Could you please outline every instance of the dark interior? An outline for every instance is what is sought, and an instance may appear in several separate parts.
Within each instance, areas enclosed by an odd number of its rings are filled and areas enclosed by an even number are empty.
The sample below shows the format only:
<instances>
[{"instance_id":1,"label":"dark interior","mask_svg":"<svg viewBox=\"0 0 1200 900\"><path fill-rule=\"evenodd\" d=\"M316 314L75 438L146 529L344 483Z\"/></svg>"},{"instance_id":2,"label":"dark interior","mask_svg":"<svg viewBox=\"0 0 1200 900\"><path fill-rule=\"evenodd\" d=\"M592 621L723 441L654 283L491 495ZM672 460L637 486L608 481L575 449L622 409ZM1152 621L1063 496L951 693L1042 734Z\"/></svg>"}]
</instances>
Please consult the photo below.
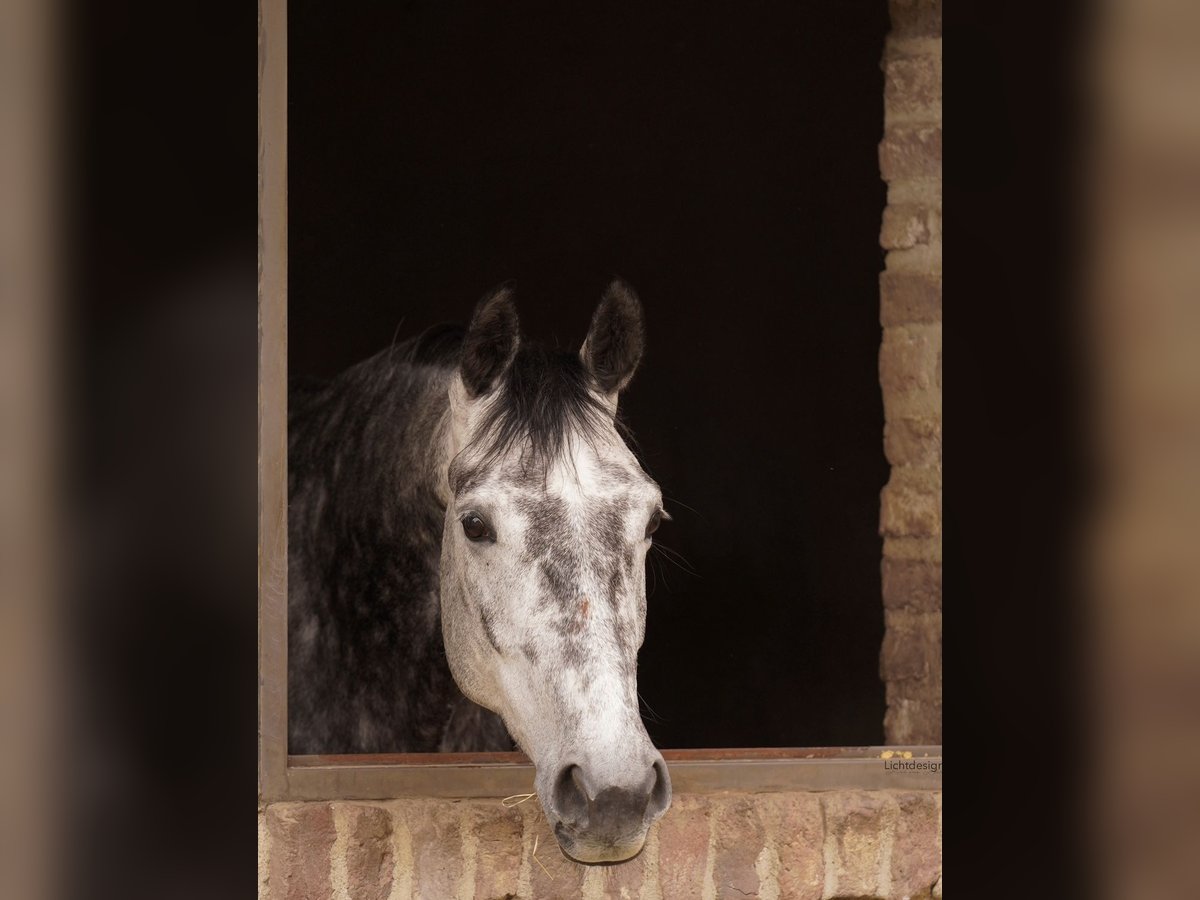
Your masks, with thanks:
<instances>
[{"instance_id":1,"label":"dark interior","mask_svg":"<svg viewBox=\"0 0 1200 900\"><path fill-rule=\"evenodd\" d=\"M334 4L304 1L289 4L289 373L328 376L438 321L465 321L478 297L500 282L514 279L525 333L568 347L580 342L603 286L617 272L638 290L647 315L648 353L622 405L647 468L662 486L674 521L659 530L647 629L638 675L650 733L661 748L881 744L884 694L877 670L881 635L879 493L889 472L882 451L882 404L877 372L879 220L886 198L875 151L883 130L881 55L888 7L878 0L811 5L776 3L682 8L438 3Z\"/></svg>"}]
</instances>

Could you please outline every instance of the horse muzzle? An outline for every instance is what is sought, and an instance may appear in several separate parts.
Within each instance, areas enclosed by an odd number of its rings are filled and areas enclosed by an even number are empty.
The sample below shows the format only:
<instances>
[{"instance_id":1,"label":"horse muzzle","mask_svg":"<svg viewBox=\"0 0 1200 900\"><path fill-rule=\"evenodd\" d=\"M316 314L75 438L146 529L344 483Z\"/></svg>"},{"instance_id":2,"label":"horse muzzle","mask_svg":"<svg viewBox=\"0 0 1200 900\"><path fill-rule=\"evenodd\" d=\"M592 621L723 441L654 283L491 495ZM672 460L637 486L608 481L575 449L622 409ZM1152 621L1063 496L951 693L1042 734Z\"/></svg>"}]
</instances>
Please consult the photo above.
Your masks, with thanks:
<instances>
[{"instance_id":1,"label":"horse muzzle","mask_svg":"<svg viewBox=\"0 0 1200 900\"><path fill-rule=\"evenodd\" d=\"M561 848L567 856L581 863L596 864L621 862L636 856L643 847L649 826L669 808L671 797L670 777L661 755L655 752L654 757L643 770L624 773L621 779L602 779L583 764L569 764L560 769L544 802L545 809Z\"/></svg>"}]
</instances>

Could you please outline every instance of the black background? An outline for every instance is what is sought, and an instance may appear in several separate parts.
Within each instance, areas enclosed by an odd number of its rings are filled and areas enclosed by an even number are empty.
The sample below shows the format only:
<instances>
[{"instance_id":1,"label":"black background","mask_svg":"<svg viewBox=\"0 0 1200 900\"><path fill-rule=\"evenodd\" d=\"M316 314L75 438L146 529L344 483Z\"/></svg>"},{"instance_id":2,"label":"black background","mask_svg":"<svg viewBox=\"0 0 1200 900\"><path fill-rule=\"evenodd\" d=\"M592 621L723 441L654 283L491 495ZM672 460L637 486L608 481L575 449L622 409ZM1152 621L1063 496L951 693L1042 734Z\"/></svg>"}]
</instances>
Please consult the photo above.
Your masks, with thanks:
<instances>
[{"instance_id":1,"label":"black background","mask_svg":"<svg viewBox=\"0 0 1200 900\"><path fill-rule=\"evenodd\" d=\"M428 2L382 5L299 2L289 10L289 369L293 375L329 375L441 320L465 322L476 299L493 285L514 278L525 332L535 338L575 348L609 276L618 272L639 290L647 314L648 354L622 408L674 518L655 539L685 560L657 552L639 682L653 739L663 747L859 745L881 743L884 700L877 664L881 637L879 492L886 480L878 360L879 221L886 197L876 155L882 132L881 52L887 13L877 2L843 2L815 9L778 3L732 8L618 10L551 4L529 7Z\"/></svg>"},{"instance_id":2,"label":"black background","mask_svg":"<svg viewBox=\"0 0 1200 900\"><path fill-rule=\"evenodd\" d=\"M63 308L61 419L64 519L62 578L72 588L63 600L62 778L47 802L59 820L60 896L91 898L233 897L253 890L256 862L252 799L256 790L255 318L256 250L256 9L245 2L116 0L102 5L72 3L63 20ZM954 132L945 164L947 207L953 210L945 259L948 313L947 408L945 694L947 755L958 761L946 773L945 866L977 896L1011 897L1012 874L1054 896L1087 896L1084 847L1089 821L1081 780L1088 758L1078 587L1072 575L1087 436L1080 421L1078 315L1072 300L1080 154L1077 51L1091 21L1076 3L953 5L947 17L945 115ZM651 356L630 400L646 389L660 342L652 331ZM836 3L804 3L809 17L836 16ZM569 324L580 333L590 299L582 296Z\"/></svg>"}]
</instances>

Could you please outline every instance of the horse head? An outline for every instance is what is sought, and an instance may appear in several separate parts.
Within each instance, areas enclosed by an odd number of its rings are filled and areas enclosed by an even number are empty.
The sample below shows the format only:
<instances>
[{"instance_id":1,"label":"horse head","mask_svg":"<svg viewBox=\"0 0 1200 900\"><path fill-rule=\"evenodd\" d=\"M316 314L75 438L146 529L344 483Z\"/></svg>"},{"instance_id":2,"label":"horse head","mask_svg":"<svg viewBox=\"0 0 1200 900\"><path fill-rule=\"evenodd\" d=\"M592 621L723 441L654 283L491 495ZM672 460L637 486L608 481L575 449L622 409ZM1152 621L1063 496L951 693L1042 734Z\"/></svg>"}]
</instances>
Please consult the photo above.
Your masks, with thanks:
<instances>
[{"instance_id":1,"label":"horse head","mask_svg":"<svg viewBox=\"0 0 1200 900\"><path fill-rule=\"evenodd\" d=\"M645 558L663 515L661 490L642 468L622 437L616 419L618 397L638 367L644 345L642 309L632 289L617 280L606 291L578 353L557 352L522 343L511 291L503 288L480 301L468 329L457 374L451 380L445 484L447 506L441 554L441 606L446 655L457 684L471 700L497 713L536 766L536 791L563 852L582 863L624 861L640 852L650 825L668 809L671 793L669 774L640 717L636 681L637 653L644 639L646 615Z\"/></svg>"}]
</instances>

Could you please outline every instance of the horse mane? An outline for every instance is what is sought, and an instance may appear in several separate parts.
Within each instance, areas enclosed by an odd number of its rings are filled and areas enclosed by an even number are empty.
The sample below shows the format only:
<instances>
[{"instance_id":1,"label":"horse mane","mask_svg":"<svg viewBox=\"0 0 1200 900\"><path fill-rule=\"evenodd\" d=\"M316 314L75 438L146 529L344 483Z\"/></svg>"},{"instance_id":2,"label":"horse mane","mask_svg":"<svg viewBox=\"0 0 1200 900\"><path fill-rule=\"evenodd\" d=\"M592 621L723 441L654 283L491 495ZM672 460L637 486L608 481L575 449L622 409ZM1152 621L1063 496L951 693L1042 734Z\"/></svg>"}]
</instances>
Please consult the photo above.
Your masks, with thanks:
<instances>
[{"instance_id":1,"label":"horse mane","mask_svg":"<svg viewBox=\"0 0 1200 900\"><path fill-rule=\"evenodd\" d=\"M611 411L600 399L597 386L576 352L564 351L522 338L514 359L487 400L477 442L481 455L479 462L485 465L495 461L515 446L522 445L522 464L544 470L563 456L572 435L593 443L614 420ZM466 329L456 325L436 325L407 343L402 360L416 366L456 367L460 360ZM618 417L615 423L619 433L633 447L632 435Z\"/></svg>"},{"instance_id":2,"label":"horse mane","mask_svg":"<svg viewBox=\"0 0 1200 900\"><path fill-rule=\"evenodd\" d=\"M599 397L594 382L576 352L566 352L523 341L485 409L480 429L484 463L506 454L514 445L522 444L522 463L544 470L562 456L572 436L579 436L592 444L612 421L612 414Z\"/></svg>"},{"instance_id":3,"label":"horse mane","mask_svg":"<svg viewBox=\"0 0 1200 900\"><path fill-rule=\"evenodd\" d=\"M414 365L427 365L441 367L457 367L466 331L464 327L456 324L442 323L428 328L418 336L406 342L405 361Z\"/></svg>"}]
</instances>

